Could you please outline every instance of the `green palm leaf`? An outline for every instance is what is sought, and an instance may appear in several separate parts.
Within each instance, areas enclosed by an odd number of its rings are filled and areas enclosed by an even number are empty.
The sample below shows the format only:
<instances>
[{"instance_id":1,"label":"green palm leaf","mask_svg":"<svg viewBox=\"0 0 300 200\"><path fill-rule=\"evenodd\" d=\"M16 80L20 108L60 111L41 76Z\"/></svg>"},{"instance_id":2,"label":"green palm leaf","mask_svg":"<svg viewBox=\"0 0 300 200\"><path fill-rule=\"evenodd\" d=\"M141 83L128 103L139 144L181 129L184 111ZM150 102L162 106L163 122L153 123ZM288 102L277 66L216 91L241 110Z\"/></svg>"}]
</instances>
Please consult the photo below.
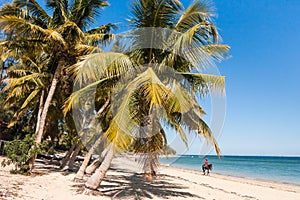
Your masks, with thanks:
<instances>
[{"instance_id":1,"label":"green palm leaf","mask_svg":"<svg viewBox=\"0 0 300 200\"><path fill-rule=\"evenodd\" d=\"M18 7L23 8L21 7L26 7L32 15L40 19L46 24L51 21L51 18L43 8L34 0L14 0L14 4Z\"/></svg>"},{"instance_id":2,"label":"green palm leaf","mask_svg":"<svg viewBox=\"0 0 300 200\"><path fill-rule=\"evenodd\" d=\"M60 34L53 30L49 29L44 29L39 26L30 23L25 20L26 19L19 18L16 16L0 16L0 29L5 32L5 31L9 31L17 29L18 31L19 29L18 34L22 35L26 35L29 38L38 38L36 39L42 38L51 39L57 42L63 46L64 46L64 40L61 36Z\"/></svg>"},{"instance_id":3,"label":"green palm leaf","mask_svg":"<svg viewBox=\"0 0 300 200\"><path fill-rule=\"evenodd\" d=\"M130 60L128 56L120 53L106 52L100 52L83 57L81 61L67 69L76 76L75 83L79 83L81 85L91 82L99 80L105 77L110 78L110 77L114 78L123 74L124 74L133 68L133 64L131 60Z\"/></svg>"},{"instance_id":4,"label":"green palm leaf","mask_svg":"<svg viewBox=\"0 0 300 200\"><path fill-rule=\"evenodd\" d=\"M221 91L221 93L224 93L225 91L225 77L223 76L210 75L208 74L190 73L180 72L179 74L183 75L189 82L193 87L195 91L201 91L202 88L207 86L215 91Z\"/></svg>"},{"instance_id":5,"label":"green palm leaf","mask_svg":"<svg viewBox=\"0 0 300 200\"><path fill-rule=\"evenodd\" d=\"M70 20L76 23L79 27L85 31L84 29L90 25L90 23L93 23L96 16L98 16L100 14L100 10L104 7L108 6L109 5L107 1L105 0L77 0L79 1L74 1L74 3L71 10L70 11Z\"/></svg>"},{"instance_id":6,"label":"green palm leaf","mask_svg":"<svg viewBox=\"0 0 300 200\"><path fill-rule=\"evenodd\" d=\"M175 29L179 31L181 31L191 27L199 23L199 21L209 20L213 15L214 17L214 7L206 2L202 1L194 1L184 12L181 16L176 25L175 24Z\"/></svg>"}]
</instances>

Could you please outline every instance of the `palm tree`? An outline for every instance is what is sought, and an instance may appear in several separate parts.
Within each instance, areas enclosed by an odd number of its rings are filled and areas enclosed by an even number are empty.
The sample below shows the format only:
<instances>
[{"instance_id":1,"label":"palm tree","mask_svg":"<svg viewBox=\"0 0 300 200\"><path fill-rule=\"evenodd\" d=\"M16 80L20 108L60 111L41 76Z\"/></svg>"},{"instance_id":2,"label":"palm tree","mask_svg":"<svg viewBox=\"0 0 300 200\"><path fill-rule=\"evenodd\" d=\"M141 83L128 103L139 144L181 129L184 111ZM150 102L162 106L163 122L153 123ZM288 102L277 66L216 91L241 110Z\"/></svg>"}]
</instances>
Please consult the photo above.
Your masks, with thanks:
<instances>
[{"instance_id":1,"label":"palm tree","mask_svg":"<svg viewBox=\"0 0 300 200\"><path fill-rule=\"evenodd\" d=\"M83 87L72 95L68 102L69 107L78 105L82 97L86 96L109 81L117 79L118 83L112 85L112 102L110 108L112 116L109 126L105 133L106 138L111 143L110 152L107 158L86 183L87 188L95 189L99 186L108 168L114 153L126 151L133 142L137 152L144 152L144 167L154 171L158 155L167 142L165 127L171 127L180 135L183 141L187 144L186 130L201 135L214 145L217 155L220 150L210 128L202 119L203 111L196 98L197 94L206 95L211 88L224 92L224 77L200 73L213 64L213 60L220 61L228 55L229 46L218 43L218 33L212 21L213 13L211 7L203 1L195 1L185 10L179 0L138 0L132 3L132 18L130 22L132 26L132 30L129 35L131 42L124 53L100 53L84 57L82 61L74 65L72 69L76 76L76 83Z\"/></svg>"},{"instance_id":2,"label":"palm tree","mask_svg":"<svg viewBox=\"0 0 300 200\"><path fill-rule=\"evenodd\" d=\"M61 78L68 78L64 76L66 67L72 65L77 62L78 57L100 50L97 45L108 40L113 36L109 34L110 29L115 25L109 24L89 30L90 25L98 15L100 10L109 4L104 0L85 0L69 2L70 1L59 1L47 0L45 5L53 11L51 16L34 0L15 0L11 4L7 4L0 10L0 28L7 36L7 40L0 45L6 45L7 48L15 50L16 54L18 49L29 49L25 47L33 46L37 47L35 50L35 55L44 54L48 57L45 72L51 73L50 84L45 86L45 97L41 107L41 111L37 118L36 127L36 134L35 143L41 143L45 128L46 120L48 111L55 94L58 86L61 87L65 84L72 86L72 79L68 82ZM33 156L29 163L32 169L35 158ZM69 94L65 94L67 97Z\"/></svg>"}]
</instances>

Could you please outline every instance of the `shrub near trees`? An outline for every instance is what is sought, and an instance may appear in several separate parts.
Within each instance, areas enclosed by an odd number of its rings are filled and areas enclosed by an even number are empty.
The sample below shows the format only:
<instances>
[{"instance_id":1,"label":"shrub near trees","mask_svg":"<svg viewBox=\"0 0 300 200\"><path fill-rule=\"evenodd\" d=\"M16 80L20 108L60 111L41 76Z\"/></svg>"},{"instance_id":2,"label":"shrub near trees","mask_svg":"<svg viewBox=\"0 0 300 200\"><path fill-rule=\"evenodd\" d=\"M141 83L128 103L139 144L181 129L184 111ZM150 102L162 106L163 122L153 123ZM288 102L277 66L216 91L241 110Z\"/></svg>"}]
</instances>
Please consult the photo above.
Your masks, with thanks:
<instances>
[{"instance_id":1,"label":"shrub near trees","mask_svg":"<svg viewBox=\"0 0 300 200\"><path fill-rule=\"evenodd\" d=\"M196 100L197 94L206 95L209 88L224 91L224 77L202 74L200 70L210 66L214 60L220 61L228 55L229 46L219 43L219 36L212 19L214 15L212 8L203 1L195 1L185 10L179 0L137 0L132 2L129 37L131 41L127 46L117 41L114 46L114 52L103 52L98 45L113 41L111 40L119 36L110 34L110 30L116 26L109 24L91 29L90 25L95 21L101 9L109 4L104 0L63 1L46 0L46 5L52 12L50 16L35 0L16 0L1 7L0 14L0 28L4 35L0 44L4 63L8 58L14 60L14 64L7 71L10 80L3 90L7 93L5 100L6 105L16 108L16 113L11 121L12 125L26 115L28 119L24 125L29 127L29 133L34 139L33 144L27 135L23 141L28 144L24 149L27 157L17 158L14 145L20 145L20 140L8 145L10 158L19 166L25 165L24 169L32 170L35 158L48 131L57 130L53 137L61 141L68 134L73 142L62 164L72 166L77 155L83 147L83 134L88 142L94 144L88 153L76 177L82 179L91 156L99 144L106 144L101 156L90 172L94 174L87 180L85 187L92 189L97 189L106 173L115 154L130 151L143 156L141 161L146 174L157 170L158 155L171 151L167 147L166 127L170 127L178 134L187 146L186 129L202 136L214 145L217 155L220 150L212 132L202 118L205 113ZM79 111L74 120L71 109ZM79 86L81 89L72 92L73 85ZM144 47L146 41L148 46Z\"/></svg>"}]
</instances>

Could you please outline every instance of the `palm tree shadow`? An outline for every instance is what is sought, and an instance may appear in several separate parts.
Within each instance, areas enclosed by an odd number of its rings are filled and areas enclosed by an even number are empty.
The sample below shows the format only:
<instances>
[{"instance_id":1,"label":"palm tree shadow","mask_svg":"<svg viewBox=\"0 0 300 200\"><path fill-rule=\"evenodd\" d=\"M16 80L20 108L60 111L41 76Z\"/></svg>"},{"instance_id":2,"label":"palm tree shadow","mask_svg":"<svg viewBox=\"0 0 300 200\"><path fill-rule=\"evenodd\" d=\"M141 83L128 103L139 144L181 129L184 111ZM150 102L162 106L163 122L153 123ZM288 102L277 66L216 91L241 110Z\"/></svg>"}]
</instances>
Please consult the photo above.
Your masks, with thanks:
<instances>
[{"instance_id":1,"label":"palm tree shadow","mask_svg":"<svg viewBox=\"0 0 300 200\"><path fill-rule=\"evenodd\" d=\"M105 179L105 183L110 183L108 184L101 184L100 190L103 195L108 196L114 199L133 199L137 200L144 199L152 199L156 197L164 198L177 197L187 198L191 198L196 199L194 198L205 199L189 192L181 191L181 189L189 188L185 186L178 184L170 183L168 180L169 177L166 175L160 175L157 179L150 181L145 180L142 174L135 173L127 176L121 175L107 175ZM113 170L116 171L121 171L119 170Z\"/></svg>"}]
</instances>

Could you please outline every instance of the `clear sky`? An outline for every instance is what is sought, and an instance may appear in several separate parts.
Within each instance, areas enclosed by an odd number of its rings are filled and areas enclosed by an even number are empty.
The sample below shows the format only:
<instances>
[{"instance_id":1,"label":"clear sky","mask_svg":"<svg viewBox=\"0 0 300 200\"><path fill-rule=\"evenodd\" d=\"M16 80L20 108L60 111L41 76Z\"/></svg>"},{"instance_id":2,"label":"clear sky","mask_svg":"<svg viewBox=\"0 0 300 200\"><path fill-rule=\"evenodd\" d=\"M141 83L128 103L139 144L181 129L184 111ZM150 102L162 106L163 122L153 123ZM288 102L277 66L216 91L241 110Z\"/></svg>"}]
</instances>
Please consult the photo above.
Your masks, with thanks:
<instances>
[{"instance_id":1,"label":"clear sky","mask_svg":"<svg viewBox=\"0 0 300 200\"><path fill-rule=\"evenodd\" d=\"M214 3L216 7L218 16L215 20L224 43L231 46L231 58L217 65L222 75L226 76L226 117L222 134L218 142L224 155L300 155L300 55L300 0L215 0ZM129 28L126 20L129 16L129 0L109 0L110 6L105 9L96 24L104 24L109 22L117 23L120 28L119 32L125 31ZM195 141L187 153L192 154L199 154L199 142ZM186 8L192 0L182 0Z\"/></svg>"},{"instance_id":2,"label":"clear sky","mask_svg":"<svg viewBox=\"0 0 300 200\"><path fill-rule=\"evenodd\" d=\"M222 149L225 154L292 155L300 155L300 89L300 1L296 0L221 0L215 1L218 11L218 16L217 23L224 41L232 47L231 52L233 57L218 66L221 73L227 77L226 81L227 99L227 114L222 136L219 141Z\"/></svg>"},{"instance_id":3,"label":"clear sky","mask_svg":"<svg viewBox=\"0 0 300 200\"><path fill-rule=\"evenodd\" d=\"M226 118L222 134L219 140L219 144L223 154L242 155L300 155L300 28L300 1L296 0L215 0L214 3L217 9L216 23L224 43L231 46L231 58L218 65L219 70L226 78ZM129 15L128 6L130 1L110 0L111 6L104 10L99 23L105 23L110 22L119 23L120 31L125 31L128 27L125 20ZM198 145L196 141L187 153L198 153ZM192 1L188 0L182 0L185 7Z\"/></svg>"}]
</instances>

